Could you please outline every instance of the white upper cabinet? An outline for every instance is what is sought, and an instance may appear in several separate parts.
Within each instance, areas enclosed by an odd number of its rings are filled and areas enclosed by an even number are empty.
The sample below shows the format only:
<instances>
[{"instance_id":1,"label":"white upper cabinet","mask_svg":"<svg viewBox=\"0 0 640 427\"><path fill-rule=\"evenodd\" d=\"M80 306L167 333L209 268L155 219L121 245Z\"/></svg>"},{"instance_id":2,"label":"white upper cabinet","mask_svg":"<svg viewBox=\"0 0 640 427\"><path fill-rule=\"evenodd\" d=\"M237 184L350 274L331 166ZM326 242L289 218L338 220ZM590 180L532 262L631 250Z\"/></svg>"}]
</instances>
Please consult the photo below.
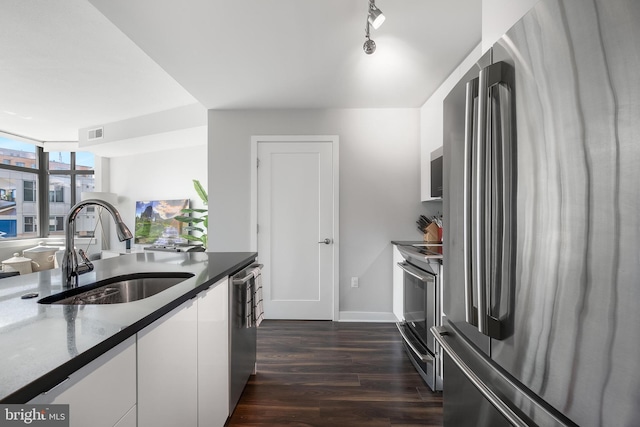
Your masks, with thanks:
<instances>
[{"instance_id":1,"label":"white upper cabinet","mask_svg":"<svg viewBox=\"0 0 640 427\"><path fill-rule=\"evenodd\" d=\"M426 201L441 200L441 198L435 198L431 196L431 157L432 153L442 147L444 138L443 131L443 101L453 87L466 72L481 56L481 47L479 44L451 74L439 88L434 93L421 108L420 117L421 137L421 201Z\"/></svg>"}]
</instances>

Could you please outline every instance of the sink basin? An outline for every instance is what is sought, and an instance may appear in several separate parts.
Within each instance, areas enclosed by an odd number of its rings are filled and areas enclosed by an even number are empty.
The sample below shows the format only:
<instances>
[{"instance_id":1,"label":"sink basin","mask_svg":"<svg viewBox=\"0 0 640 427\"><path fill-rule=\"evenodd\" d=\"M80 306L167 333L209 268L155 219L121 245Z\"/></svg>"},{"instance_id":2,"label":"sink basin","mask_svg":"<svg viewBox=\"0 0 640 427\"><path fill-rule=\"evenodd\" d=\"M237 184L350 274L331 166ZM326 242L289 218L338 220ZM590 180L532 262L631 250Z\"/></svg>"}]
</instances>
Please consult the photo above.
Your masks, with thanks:
<instances>
[{"instance_id":1,"label":"sink basin","mask_svg":"<svg viewBox=\"0 0 640 427\"><path fill-rule=\"evenodd\" d=\"M67 290L57 294L46 297L37 302L44 304L80 305L91 304L114 304L125 303L140 300L157 294L193 276L191 273L175 272L177 273L140 273L113 277L91 284Z\"/></svg>"}]
</instances>

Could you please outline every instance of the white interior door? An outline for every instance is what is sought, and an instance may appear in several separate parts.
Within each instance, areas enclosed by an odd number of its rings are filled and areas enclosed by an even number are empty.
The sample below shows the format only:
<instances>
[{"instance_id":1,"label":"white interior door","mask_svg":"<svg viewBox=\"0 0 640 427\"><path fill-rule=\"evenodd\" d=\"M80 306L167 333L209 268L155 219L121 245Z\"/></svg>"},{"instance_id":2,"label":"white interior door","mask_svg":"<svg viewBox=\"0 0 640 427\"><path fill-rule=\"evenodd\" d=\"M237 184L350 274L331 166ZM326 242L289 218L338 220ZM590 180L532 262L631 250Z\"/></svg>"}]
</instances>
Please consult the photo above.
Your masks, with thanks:
<instances>
[{"instance_id":1,"label":"white interior door","mask_svg":"<svg viewBox=\"0 0 640 427\"><path fill-rule=\"evenodd\" d=\"M257 192L258 252L260 262L264 264L263 275L263 302L266 319L298 319L331 320L334 316L334 300L336 240L337 194L334 185L334 145L332 141L305 142L294 140L284 141L257 141L257 154L259 161L257 176Z\"/></svg>"}]
</instances>

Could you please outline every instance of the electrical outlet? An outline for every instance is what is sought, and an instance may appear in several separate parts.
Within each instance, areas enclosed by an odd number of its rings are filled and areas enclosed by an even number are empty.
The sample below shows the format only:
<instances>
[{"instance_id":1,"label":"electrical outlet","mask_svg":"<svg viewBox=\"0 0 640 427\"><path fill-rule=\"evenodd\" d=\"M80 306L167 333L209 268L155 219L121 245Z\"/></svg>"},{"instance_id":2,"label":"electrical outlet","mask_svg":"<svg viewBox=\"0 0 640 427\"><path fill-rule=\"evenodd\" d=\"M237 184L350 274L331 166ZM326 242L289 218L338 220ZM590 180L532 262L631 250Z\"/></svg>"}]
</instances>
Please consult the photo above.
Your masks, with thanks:
<instances>
[{"instance_id":1,"label":"electrical outlet","mask_svg":"<svg viewBox=\"0 0 640 427\"><path fill-rule=\"evenodd\" d=\"M356 288L360 287L359 286L359 282L358 277L352 277L351 280L351 287Z\"/></svg>"}]
</instances>

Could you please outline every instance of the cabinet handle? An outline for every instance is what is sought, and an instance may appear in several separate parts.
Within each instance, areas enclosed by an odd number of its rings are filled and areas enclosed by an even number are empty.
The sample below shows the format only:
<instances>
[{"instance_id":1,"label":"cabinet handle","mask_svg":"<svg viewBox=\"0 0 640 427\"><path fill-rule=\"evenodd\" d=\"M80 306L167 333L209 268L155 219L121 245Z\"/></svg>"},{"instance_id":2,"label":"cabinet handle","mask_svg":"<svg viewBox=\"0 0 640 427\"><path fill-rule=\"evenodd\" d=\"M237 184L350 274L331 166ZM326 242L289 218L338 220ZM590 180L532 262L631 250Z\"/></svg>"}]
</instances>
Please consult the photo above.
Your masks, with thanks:
<instances>
[{"instance_id":1,"label":"cabinet handle","mask_svg":"<svg viewBox=\"0 0 640 427\"><path fill-rule=\"evenodd\" d=\"M65 383L70 380L70 377L67 377L59 383L54 386L41 394L46 395L50 393Z\"/></svg>"},{"instance_id":2,"label":"cabinet handle","mask_svg":"<svg viewBox=\"0 0 640 427\"><path fill-rule=\"evenodd\" d=\"M434 358L429 354L424 354L419 351L411 342L403 330L402 324L396 323L397 328L399 331L404 341L410 348L413 352L421 361L429 363L433 363Z\"/></svg>"}]
</instances>

